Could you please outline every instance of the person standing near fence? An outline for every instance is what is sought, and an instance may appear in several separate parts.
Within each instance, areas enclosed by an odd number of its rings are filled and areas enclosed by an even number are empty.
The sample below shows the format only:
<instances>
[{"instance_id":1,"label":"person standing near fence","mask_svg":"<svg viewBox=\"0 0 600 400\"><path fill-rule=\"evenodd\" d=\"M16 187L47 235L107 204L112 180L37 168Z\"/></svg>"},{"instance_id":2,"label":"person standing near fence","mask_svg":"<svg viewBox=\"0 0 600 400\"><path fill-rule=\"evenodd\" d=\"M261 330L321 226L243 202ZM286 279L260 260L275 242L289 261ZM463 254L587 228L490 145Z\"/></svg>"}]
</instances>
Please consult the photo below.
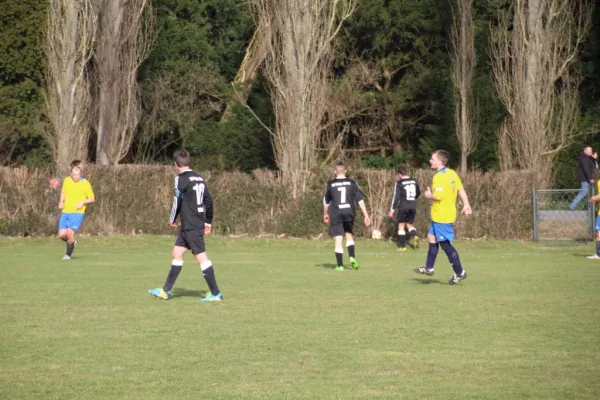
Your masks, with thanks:
<instances>
[{"instance_id":1,"label":"person standing near fence","mask_svg":"<svg viewBox=\"0 0 600 400\"><path fill-rule=\"evenodd\" d=\"M589 259L600 259L600 210L599 208L595 223L596 245L596 254L586 257ZM598 204L600 201L600 194L598 194L590 198L590 204ZM600 193L600 182L597 182L597 192Z\"/></svg>"},{"instance_id":2,"label":"person standing near fence","mask_svg":"<svg viewBox=\"0 0 600 400\"><path fill-rule=\"evenodd\" d=\"M580 156L578 162L578 177L580 184L580 191L569 206L569 210L574 210L581 201L585 198L594 182L593 176L596 166L594 158L592 157L593 153L592 148L588 146L584 150Z\"/></svg>"}]
</instances>

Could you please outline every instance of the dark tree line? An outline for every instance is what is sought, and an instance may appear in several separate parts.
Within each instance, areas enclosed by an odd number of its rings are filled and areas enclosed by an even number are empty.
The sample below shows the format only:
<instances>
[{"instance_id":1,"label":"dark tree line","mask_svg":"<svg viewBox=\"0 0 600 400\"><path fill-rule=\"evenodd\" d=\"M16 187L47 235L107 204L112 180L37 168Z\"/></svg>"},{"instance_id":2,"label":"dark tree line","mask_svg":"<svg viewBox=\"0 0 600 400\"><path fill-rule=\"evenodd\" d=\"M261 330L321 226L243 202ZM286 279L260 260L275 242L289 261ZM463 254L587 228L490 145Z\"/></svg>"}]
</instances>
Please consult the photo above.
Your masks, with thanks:
<instances>
[{"instance_id":1,"label":"dark tree line","mask_svg":"<svg viewBox=\"0 0 600 400\"><path fill-rule=\"evenodd\" d=\"M156 17L156 37L151 53L139 70L142 111L140 122L125 162L162 162L170 157L174 148L184 146L190 149L201 168L250 170L256 168L276 168L270 134L263 124L273 129L275 122L269 84L259 72L249 85L246 106L237 101L239 95L231 84L239 70L255 28L255 20L246 0L153 0ZM339 148L346 150L346 156L369 167L390 168L401 162L417 167L424 166L432 149L443 148L458 156L460 150L455 131L455 112L450 53L453 2L445 0L363 0L337 36L332 74L331 124L327 127L344 133ZM35 167L53 163L46 138L49 129L44 102L44 91L46 63L42 43L47 16L47 3L33 0L5 0L0 8L0 162L5 165L20 164ZM474 0L476 67L472 87L479 106L477 146L468 159L470 167L488 170L498 168L496 129L506 113L493 86L489 40L490 25L495 23L504 1ZM597 6L592 19L592 29L581 49L578 67L584 79L580 87L581 103L579 130L585 133L576 137L571 146L559 154L556 168L557 184L569 186L573 176L575 156L585 142L593 146L600 138L594 129L600 119L600 13ZM94 143L90 141L90 161L94 161Z\"/></svg>"}]
</instances>

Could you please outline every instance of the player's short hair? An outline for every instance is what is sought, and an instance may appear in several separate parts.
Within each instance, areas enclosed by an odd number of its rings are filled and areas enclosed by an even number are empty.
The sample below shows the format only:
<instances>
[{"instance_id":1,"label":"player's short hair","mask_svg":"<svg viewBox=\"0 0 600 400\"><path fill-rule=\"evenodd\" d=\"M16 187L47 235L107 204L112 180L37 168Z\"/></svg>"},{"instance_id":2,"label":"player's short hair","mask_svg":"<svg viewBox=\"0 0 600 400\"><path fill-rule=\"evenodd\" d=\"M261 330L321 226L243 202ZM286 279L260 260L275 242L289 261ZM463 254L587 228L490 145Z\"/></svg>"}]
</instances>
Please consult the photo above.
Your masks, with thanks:
<instances>
[{"instance_id":1,"label":"player's short hair","mask_svg":"<svg viewBox=\"0 0 600 400\"><path fill-rule=\"evenodd\" d=\"M78 159L74 160L73 160L70 165L71 168L76 167L74 166L81 167L81 165L82 161Z\"/></svg>"},{"instance_id":2,"label":"player's short hair","mask_svg":"<svg viewBox=\"0 0 600 400\"><path fill-rule=\"evenodd\" d=\"M340 160L339 160L335 162L335 170L338 174L346 169L346 166L344 162Z\"/></svg>"},{"instance_id":3,"label":"player's short hair","mask_svg":"<svg viewBox=\"0 0 600 400\"><path fill-rule=\"evenodd\" d=\"M183 149L180 149L175 151L173 158L175 163L178 167L186 167L190 165L190 156L189 152Z\"/></svg>"},{"instance_id":4,"label":"player's short hair","mask_svg":"<svg viewBox=\"0 0 600 400\"><path fill-rule=\"evenodd\" d=\"M445 150L436 150L435 153L443 164L445 166L447 165L449 158L449 152Z\"/></svg>"},{"instance_id":5,"label":"player's short hair","mask_svg":"<svg viewBox=\"0 0 600 400\"><path fill-rule=\"evenodd\" d=\"M408 168L405 166L399 166L397 169L397 173L401 175L406 176L408 173Z\"/></svg>"}]
</instances>

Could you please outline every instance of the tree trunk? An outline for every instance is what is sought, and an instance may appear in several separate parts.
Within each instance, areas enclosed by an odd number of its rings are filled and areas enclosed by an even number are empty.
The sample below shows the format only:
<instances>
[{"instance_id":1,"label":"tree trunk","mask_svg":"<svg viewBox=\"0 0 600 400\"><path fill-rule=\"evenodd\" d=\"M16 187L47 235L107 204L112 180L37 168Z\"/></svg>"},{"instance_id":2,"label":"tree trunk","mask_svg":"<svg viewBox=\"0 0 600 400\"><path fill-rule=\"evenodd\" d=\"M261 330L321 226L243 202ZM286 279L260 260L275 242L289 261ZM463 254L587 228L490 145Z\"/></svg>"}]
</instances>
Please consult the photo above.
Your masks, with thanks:
<instances>
[{"instance_id":1,"label":"tree trunk","mask_svg":"<svg viewBox=\"0 0 600 400\"><path fill-rule=\"evenodd\" d=\"M500 98L506 107L509 115L498 129L500 164L504 168L517 168L544 171L543 181L548 181L558 152L568 146L576 132L578 111L578 88L580 80L574 65L577 59L580 44L588 33L593 5L587 0L527 0L514 3L507 14L501 18L498 27L492 30L491 48L492 52L494 82Z\"/></svg>"},{"instance_id":2,"label":"tree trunk","mask_svg":"<svg viewBox=\"0 0 600 400\"><path fill-rule=\"evenodd\" d=\"M97 139L96 162L101 165L117 164L127 153L140 119L139 96L137 82L137 72L141 62L148 56L154 37L154 18L149 0L98 0L98 12L100 16L99 38L95 53L95 58L99 91L98 103Z\"/></svg>"},{"instance_id":3,"label":"tree trunk","mask_svg":"<svg viewBox=\"0 0 600 400\"><path fill-rule=\"evenodd\" d=\"M267 55L272 38L272 25L275 21L271 20L269 24L259 23L247 48L246 53L232 84L237 93L229 100L220 121L226 123L231 119L232 113L232 107L236 102L240 102L245 105L246 104L255 78L259 68Z\"/></svg>"},{"instance_id":4,"label":"tree trunk","mask_svg":"<svg viewBox=\"0 0 600 400\"><path fill-rule=\"evenodd\" d=\"M52 131L48 138L53 152L55 162L60 170L65 170L73 158L86 159L88 140L90 132L90 83L88 73L88 65L96 36L96 28L97 16L89 0L73 1L61 1L51 0L48 12L48 23L44 43L48 65L46 97L47 114L52 126Z\"/></svg>"},{"instance_id":5,"label":"tree trunk","mask_svg":"<svg viewBox=\"0 0 600 400\"><path fill-rule=\"evenodd\" d=\"M477 129L475 121L476 117L476 108L473 101L472 88L472 81L476 65L475 44L475 31L473 17L473 0L458 0L456 13L453 18L452 35L452 78L455 89L455 128L460 147L460 173L466 173L468 166L468 157L474 150L476 145Z\"/></svg>"},{"instance_id":6,"label":"tree trunk","mask_svg":"<svg viewBox=\"0 0 600 400\"><path fill-rule=\"evenodd\" d=\"M468 155L465 149L461 149L460 168L460 172L463 174L467 172L468 170L468 165L467 161L468 159Z\"/></svg>"},{"instance_id":7,"label":"tree trunk","mask_svg":"<svg viewBox=\"0 0 600 400\"><path fill-rule=\"evenodd\" d=\"M271 88L272 98L276 119L276 126L273 138L273 144L276 161L284 179L292 182L295 194L305 186L304 173L316 165L319 136L322 132L327 103L331 89L329 79L333 57L333 42L343 23L354 11L355 5L354 0L315 0L308 2L293 0L253 0L251 4L259 20L259 26L269 26L272 30L272 39L268 41L268 49L264 64L264 72Z\"/></svg>"},{"instance_id":8,"label":"tree trunk","mask_svg":"<svg viewBox=\"0 0 600 400\"><path fill-rule=\"evenodd\" d=\"M116 123L115 118L118 112L117 108L118 104L117 102L116 85L111 83L100 87L99 92L98 130L96 156L96 163L105 166L110 165L111 161L110 156L110 139L113 134L112 130L116 129Z\"/></svg>"}]
</instances>

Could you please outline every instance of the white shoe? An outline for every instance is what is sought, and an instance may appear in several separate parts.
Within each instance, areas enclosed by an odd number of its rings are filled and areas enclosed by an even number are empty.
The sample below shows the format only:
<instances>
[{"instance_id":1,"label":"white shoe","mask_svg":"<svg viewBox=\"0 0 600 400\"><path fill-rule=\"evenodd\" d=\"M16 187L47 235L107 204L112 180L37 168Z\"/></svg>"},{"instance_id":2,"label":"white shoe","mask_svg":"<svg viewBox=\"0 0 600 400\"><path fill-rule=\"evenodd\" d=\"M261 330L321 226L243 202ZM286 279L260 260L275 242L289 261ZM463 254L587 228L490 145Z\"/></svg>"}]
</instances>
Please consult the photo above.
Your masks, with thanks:
<instances>
[{"instance_id":1,"label":"white shoe","mask_svg":"<svg viewBox=\"0 0 600 400\"><path fill-rule=\"evenodd\" d=\"M61 259L66 260L70 260L71 258L71 257L67 255L63 255L65 256Z\"/></svg>"},{"instance_id":2,"label":"white shoe","mask_svg":"<svg viewBox=\"0 0 600 400\"><path fill-rule=\"evenodd\" d=\"M599 256L595 254L595 255L585 257L588 259L600 259L600 256Z\"/></svg>"}]
</instances>

